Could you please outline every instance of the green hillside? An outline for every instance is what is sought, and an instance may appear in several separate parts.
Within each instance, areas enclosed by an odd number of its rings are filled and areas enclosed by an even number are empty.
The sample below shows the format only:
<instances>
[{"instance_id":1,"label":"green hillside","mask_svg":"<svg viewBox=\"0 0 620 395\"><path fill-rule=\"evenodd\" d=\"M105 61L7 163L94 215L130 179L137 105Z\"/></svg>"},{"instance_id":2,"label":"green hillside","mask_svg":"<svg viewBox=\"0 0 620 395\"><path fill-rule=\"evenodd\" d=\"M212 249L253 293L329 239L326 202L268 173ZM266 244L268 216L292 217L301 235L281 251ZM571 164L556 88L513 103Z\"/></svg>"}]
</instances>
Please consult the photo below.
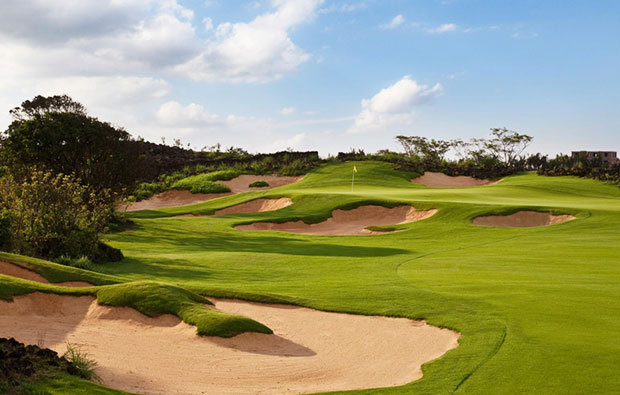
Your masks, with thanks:
<instances>
[{"instance_id":1,"label":"green hillside","mask_svg":"<svg viewBox=\"0 0 620 395\"><path fill-rule=\"evenodd\" d=\"M531 173L508 177L499 184L469 188L428 188L410 183L411 174L396 172L386 163L360 162L353 190L351 186L352 162L320 167L295 184L275 189L228 196L197 205L132 213L133 228L107 236L111 245L124 251L124 262L98 266L102 283L110 279L127 282L148 280L173 284L204 296L233 297L256 301L283 302L332 311L426 319L430 324L461 331L460 347L424 367L423 379L402 387L362 391L356 393L487 394L544 393L553 394L616 394L620 385L620 235L620 188L596 181L566 177L542 177ZM333 209L353 207L370 203L390 206L407 203L421 209L438 208L439 212L432 218L403 226L407 231L371 236L320 236L234 230L233 225L258 221L302 220L312 224L328 218ZM472 226L473 217L491 213L508 214L522 209L571 214L578 220L545 227L515 229ZM291 197L295 204L279 211L211 217L173 217L179 214L210 214L214 210L261 197Z\"/></svg>"}]
</instances>

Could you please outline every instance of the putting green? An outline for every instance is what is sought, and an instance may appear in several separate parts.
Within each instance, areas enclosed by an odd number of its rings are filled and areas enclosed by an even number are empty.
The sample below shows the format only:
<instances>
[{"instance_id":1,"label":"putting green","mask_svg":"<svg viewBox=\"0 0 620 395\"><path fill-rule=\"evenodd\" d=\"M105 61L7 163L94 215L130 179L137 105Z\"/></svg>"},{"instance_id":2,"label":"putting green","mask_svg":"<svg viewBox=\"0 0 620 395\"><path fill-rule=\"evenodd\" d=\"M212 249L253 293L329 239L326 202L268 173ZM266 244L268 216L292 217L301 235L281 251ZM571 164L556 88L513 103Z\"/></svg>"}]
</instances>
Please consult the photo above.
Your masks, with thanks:
<instances>
[{"instance_id":1,"label":"putting green","mask_svg":"<svg viewBox=\"0 0 620 395\"><path fill-rule=\"evenodd\" d=\"M351 163L325 166L310 173L301 182L267 191L256 191L220 198L197 205L131 213L136 226L129 230L109 235L110 243L124 252L126 259L121 263L98 266L99 271L125 281L154 280L178 285L202 295L240 298L257 301L281 301L324 310L425 319L431 324L461 331L460 346L425 367L423 379L401 387L362 391L366 393L462 393L481 394L548 393L552 394L615 393L620 386L620 275L620 188L590 180L567 177L550 178L529 174L507 177L501 184L466 188L429 188L409 182L413 175L395 171L385 163L357 162L356 185L351 189ZM327 219L332 210L371 204L394 206L405 203L422 210L435 208L439 210L431 219L397 226L406 231L370 236L323 236L236 230L232 226L260 221L303 221L314 224ZM471 225L472 218L492 214L509 214L524 210L575 215L577 220L538 228L490 228ZM255 199L289 197L295 204L278 211L208 217L174 217L180 214L211 214L216 210Z\"/></svg>"}]
</instances>

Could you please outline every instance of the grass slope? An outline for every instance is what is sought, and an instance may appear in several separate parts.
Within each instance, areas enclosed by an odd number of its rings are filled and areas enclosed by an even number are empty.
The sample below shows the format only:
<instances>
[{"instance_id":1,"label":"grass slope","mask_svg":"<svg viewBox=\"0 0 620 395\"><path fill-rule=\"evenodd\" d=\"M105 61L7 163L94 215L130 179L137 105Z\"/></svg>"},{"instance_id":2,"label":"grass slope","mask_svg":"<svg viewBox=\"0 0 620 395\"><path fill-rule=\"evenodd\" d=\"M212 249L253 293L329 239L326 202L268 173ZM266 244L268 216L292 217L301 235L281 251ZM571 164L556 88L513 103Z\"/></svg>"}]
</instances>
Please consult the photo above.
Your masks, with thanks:
<instances>
[{"instance_id":1,"label":"grass slope","mask_svg":"<svg viewBox=\"0 0 620 395\"><path fill-rule=\"evenodd\" d=\"M351 188L351 163L319 167L298 183L267 191L257 191L217 199L192 206L133 213L137 226L133 231L110 235L110 242L127 256L123 264L106 267L106 273L133 280L155 280L178 284L199 294L238 297L258 301L282 301L325 310L426 319L432 324L457 330L463 333L459 347L439 360L425 365L423 379L399 388L362 391L358 393L448 393L495 394L534 393L614 393L620 386L620 352L620 189L599 182L568 177L547 178L528 173L507 178L497 185L468 188L428 188L410 183L410 174L395 172L387 164L358 162L355 187ZM232 229L237 224L258 221L282 221L300 219L312 224L328 217L333 209L375 202L387 205L411 204L420 209L439 208L439 212L432 218L403 226L406 231L374 236L316 236L274 232L245 232ZM577 215L578 220L548 227L521 229L503 229L472 226L471 219L481 214L514 212L520 209L543 210ZM256 198L290 196L295 204L279 211L218 217L178 218L170 216L187 213L203 213Z\"/></svg>"}]
</instances>

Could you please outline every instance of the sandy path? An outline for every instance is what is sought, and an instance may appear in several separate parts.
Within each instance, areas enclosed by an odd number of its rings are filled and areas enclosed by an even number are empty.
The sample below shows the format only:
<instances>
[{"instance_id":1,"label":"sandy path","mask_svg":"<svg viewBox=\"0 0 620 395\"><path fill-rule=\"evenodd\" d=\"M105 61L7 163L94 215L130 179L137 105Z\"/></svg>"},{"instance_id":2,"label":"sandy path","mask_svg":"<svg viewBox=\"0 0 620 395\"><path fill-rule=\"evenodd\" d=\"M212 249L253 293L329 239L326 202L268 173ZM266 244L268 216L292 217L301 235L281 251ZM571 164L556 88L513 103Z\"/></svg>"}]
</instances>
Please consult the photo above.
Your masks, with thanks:
<instances>
[{"instance_id":1,"label":"sandy path","mask_svg":"<svg viewBox=\"0 0 620 395\"><path fill-rule=\"evenodd\" d=\"M412 182L430 187L469 187L485 185L491 185L499 183L502 180L496 181L492 181L484 179L478 179L466 176L449 176L445 174L436 172L425 172L422 176L412 179Z\"/></svg>"},{"instance_id":2,"label":"sandy path","mask_svg":"<svg viewBox=\"0 0 620 395\"><path fill-rule=\"evenodd\" d=\"M266 305L230 300L216 300L216 307L227 312L242 314L264 323L274 330L275 335L243 334L230 339L198 337L194 328L169 315L153 318L145 317L133 309L99 306L93 297L73 297L36 293L17 297L13 303L0 301L0 337L13 337L25 343L37 343L60 352L64 351L66 341L78 344L99 363L98 371L107 386L133 392L151 394L287 394L393 386L405 384L421 377L421 364L439 357L457 345L459 333L430 326L423 322L406 319L331 313L282 305Z\"/></svg>"},{"instance_id":3,"label":"sandy path","mask_svg":"<svg viewBox=\"0 0 620 395\"><path fill-rule=\"evenodd\" d=\"M473 220L473 224L481 226L502 227L511 227L515 228L544 226L556 224L576 219L576 217L571 215L552 215L551 213L528 211L520 211L510 215L479 216Z\"/></svg>"},{"instance_id":4,"label":"sandy path","mask_svg":"<svg viewBox=\"0 0 620 395\"><path fill-rule=\"evenodd\" d=\"M217 216L229 214L252 213L275 211L289 206L293 204L292 200L289 198L281 198L277 199L258 199L245 203L229 207L216 211L214 215Z\"/></svg>"},{"instance_id":5,"label":"sandy path","mask_svg":"<svg viewBox=\"0 0 620 395\"><path fill-rule=\"evenodd\" d=\"M91 286L93 285L82 281L73 281L57 283L51 283L45 278L39 274L33 271L25 269L17 265L2 261L0 261L0 274L6 275L23 279L41 283L50 284L68 287L82 287Z\"/></svg>"},{"instance_id":6,"label":"sandy path","mask_svg":"<svg viewBox=\"0 0 620 395\"><path fill-rule=\"evenodd\" d=\"M221 193L205 194L201 193L193 194L187 190L171 190L157 194L148 199L133 203L126 207L120 207L119 210L129 212L143 210L153 210L159 208L181 206L195 204L221 197L254 190L264 190L291 184L301 180L303 176L296 177L269 175L241 175L229 181L216 181L221 184L225 185L231 189L231 193ZM249 184L259 180L263 180L270 184L268 187L250 188Z\"/></svg>"},{"instance_id":7,"label":"sandy path","mask_svg":"<svg viewBox=\"0 0 620 395\"><path fill-rule=\"evenodd\" d=\"M369 226L394 225L408 223L425 219L430 217L435 214L438 210L416 210L414 207L405 205L392 208L388 208L376 205L368 205L349 210L334 210L331 217L325 221L320 223L308 225L301 221L287 222L283 223L257 222L252 224L236 226L236 228L242 230L272 230L306 234L325 235L365 235L382 233L386 232L376 232L364 229Z\"/></svg>"}]
</instances>

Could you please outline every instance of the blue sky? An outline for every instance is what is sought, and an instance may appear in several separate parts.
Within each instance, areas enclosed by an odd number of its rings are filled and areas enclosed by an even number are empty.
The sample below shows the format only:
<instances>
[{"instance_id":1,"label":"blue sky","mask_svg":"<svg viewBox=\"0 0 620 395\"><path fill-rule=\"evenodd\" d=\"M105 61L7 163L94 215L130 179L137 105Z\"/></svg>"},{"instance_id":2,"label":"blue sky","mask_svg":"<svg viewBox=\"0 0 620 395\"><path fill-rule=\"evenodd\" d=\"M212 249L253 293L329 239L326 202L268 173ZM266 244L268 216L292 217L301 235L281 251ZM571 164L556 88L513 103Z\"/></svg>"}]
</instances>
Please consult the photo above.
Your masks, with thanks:
<instances>
[{"instance_id":1,"label":"blue sky","mask_svg":"<svg viewBox=\"0 0 620 395\"><path fill-rule=\"evenodd\" d=\"M536 137L530 151L552 154L578 149L620 150L620 1L361 0L265 0L261 1L187 0L86 0L80 1L6 0L0 3L0 109L0 125L9 124L8 109L37 94L68 94L87 105L90 113L153 141L178 138L198 148L218 143L240 146L252 152L286 149L318 150L324 155L359 147L371 152L383 148L398 149L393 137L399 134L418 135L441 139L483 137L491 127L503 126Z\"/></svg>"}]
</instances>

